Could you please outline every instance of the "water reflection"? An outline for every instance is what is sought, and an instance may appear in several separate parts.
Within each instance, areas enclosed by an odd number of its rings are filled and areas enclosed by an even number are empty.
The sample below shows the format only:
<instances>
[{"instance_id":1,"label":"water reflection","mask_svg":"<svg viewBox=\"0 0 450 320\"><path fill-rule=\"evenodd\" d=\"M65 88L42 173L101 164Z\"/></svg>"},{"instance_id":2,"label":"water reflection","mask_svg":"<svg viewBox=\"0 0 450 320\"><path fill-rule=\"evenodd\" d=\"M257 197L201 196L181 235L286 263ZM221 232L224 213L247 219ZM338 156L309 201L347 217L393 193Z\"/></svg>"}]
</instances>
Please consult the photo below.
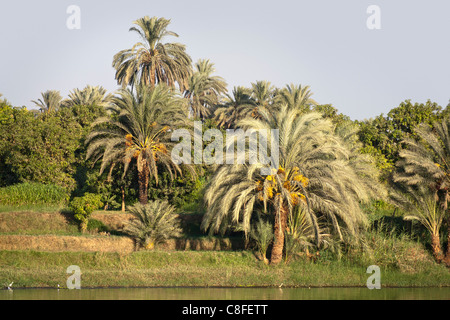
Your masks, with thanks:
<instances>
[{"instance_id":1,"label":"water reflection","mask_svg":"<svg viewBox=\"0 0 450 320\"><path fill-rule=\"evenodd\" d=\"M312 300L356 300L361 299L368 300L372 299L381 300L450 300L450 288L386 288L370 290L366 288L285 288L281 289L275 288L119 288L109 289L85 289L77 290L59 289L16 289L12 291L6 290L0 290L0 300Z\"/></svg>"}]
</instances>

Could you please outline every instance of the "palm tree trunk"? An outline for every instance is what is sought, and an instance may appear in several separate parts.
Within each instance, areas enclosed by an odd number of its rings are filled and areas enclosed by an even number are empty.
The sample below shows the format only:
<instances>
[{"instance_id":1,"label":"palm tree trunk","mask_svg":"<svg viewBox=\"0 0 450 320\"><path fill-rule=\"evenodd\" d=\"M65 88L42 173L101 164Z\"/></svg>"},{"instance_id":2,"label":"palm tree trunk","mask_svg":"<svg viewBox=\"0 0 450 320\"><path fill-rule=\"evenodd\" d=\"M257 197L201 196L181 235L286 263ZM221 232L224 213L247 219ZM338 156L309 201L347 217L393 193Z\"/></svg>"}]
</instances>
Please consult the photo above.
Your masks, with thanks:
<instances>
[{"instance_id":1,"label":"palm tree trunk","mask_svg":"<svg viewBox=\"0 0 450 320\"><path fill-rule=\"evenodd\" d=\"M141 171L138 171L139 197L139 202L144 205L148 203L148 193L149 173L149 169L147 164L145 163L142 167Z\"/></svg>"},{"instance_id":2,"label":"palm tree trunk","mask_svg":"<svg viewBox=\"0 0 450 320\"><path fill-rule=\"evenodd\" d=\"M446 265L450 267L450 212L447 211L447 233L448 231L447 238L447 249L444 261L445 261Z\"/></svg>"},{"instance_id":3,"label":"palm tree trunk","mask_svg":"<svg viewBox=\"0 0 450 320\"><path fill-rule=\"evenodd\" d=\"M431 243L432 247L433 255L436 261L439 263L443 260L443 253L441 249L440 240L439 234L432 234L431 237Z\"/></svg>"},{"instance_id":4,"label":"palm tree trunk","mask_svg":"<svg viewBox=\"0 0 450 320\"><path fill-rule=\"evenodd\" d=\"M122 212L125 212L125 193L123 185L121 188L122 198L122 207L121 205Z\"/></svg>"},{"instance_id":5,"label":"palm tree trunk","mask_svg":"<svg viewBox=\"0 0 450 320\"><path fill-rule=\"evenodd\" d=\"M280 214L275 214L274 235L274 241L271 253L271 259L270 263L275 265L281 262L283 254L284 245L285 237L285 232L287 224L287 210L283 205L280 210Z\"/></svg>"}]
</instances>

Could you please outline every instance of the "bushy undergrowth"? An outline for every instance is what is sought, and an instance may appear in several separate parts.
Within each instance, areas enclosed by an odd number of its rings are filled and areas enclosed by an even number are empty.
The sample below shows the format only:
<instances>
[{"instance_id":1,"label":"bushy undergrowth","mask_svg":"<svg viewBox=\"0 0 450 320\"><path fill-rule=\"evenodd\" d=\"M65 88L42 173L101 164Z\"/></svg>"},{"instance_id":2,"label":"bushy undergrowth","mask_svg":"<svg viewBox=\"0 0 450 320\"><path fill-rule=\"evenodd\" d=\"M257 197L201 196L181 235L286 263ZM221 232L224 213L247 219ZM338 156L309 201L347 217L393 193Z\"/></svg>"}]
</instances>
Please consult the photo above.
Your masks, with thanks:
<instances>
[{"instance_id":1,"label":"bushy undergrowth","mask_svg":"<svg viewBox=\"0 0 450 320\"><path fill-rule=\"evenodd\" d=\"M72 211L76 220L80 222L80 227L83 233L87 230L88 226L88 222L91 215L93 211L99 209L103 204L101 200L102 197L103 196L89 193L87 193L81 197L77 197L73 198L69 205L70 210Z\"/></svg>"}]
</instances>

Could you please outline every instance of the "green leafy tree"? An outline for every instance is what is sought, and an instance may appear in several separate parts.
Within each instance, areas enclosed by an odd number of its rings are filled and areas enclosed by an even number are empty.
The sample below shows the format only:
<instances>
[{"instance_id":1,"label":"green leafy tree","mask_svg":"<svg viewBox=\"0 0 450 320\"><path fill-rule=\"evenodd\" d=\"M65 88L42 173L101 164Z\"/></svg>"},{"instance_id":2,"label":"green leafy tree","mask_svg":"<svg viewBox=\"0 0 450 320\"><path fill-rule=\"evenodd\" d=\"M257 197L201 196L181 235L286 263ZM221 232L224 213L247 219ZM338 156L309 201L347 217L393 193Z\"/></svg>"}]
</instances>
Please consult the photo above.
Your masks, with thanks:
<instances>
[{"instance_id":1,"label":"green leafy tree","mask_svg":"<svg viewBox=\"0 0 450 320\"><path fill-rule=\"evenodd\" d=\"M133 22L137 26L130 28L130 31L136 32L140 37L141 41L137 43L130 49L122 50L114 56L113 62L113 66L116 70L116 79L119 85L125 86L130 85L134 87L141 83L147 86L153 87L158 83L164 83L173 88L177 83L182 93L188 87L188 79L192 72L191 60L190 56L186 53L185 46L179 43L163 43L164 39L169 36L178 37L177 33L167 30L170 20L162 18L152 17L145 16Z\"/></svg>"},{"instance_id":2,"label":"green leafy tree","mask_svg":"<svg viewBox=\"0 0 450 320\"><path fill-rule=\"evenodd\" d=\"M388 163L392 166L399 158L399 153L403 146L402 140L410 136L416 139L417 135L414 132L414 128L421 123L425 123L430 124L443 117L443 110L439 105L428 100L425 104L421 103L413 103L409 100L405 100L396 108L392 109L385 117L383 114L373 119L358 122L360 126L359 136L365 147L369 147L368 152L372 147L381 152L385 157Z\"/></svg>"},{"instance_id":3,"label":"green leafy tree","mask_svg":"<svg viewBox=\"0 0 450 320\"><path fill-rule=\"evenodd\" d=\"M72 211L76 220L80 222L80 228L83 233L86 232L88 224L89 219L93 211L100 209L103 205L101 198L101 195L88 193L81 197L76 197L72 199L69 203L69 207Z\"/></svg>"},{"instance_id":4,"label":"green leafy tree","mask_svg":"<svg viewBox=\"0 0 450 320\"><path fill-rule=\"evenodd\" d=\"M3 161L2 176L6 176L10 183L21 182L38 182L46 184L55 184L71 190L76 186L72 175L75 171L74 165L76 161L75 152L79 145L82 131L79 125L71 119L61 118L56 112L36 117L33 113L22 108L11 110L11 121L1 126L2 133L0 139L2 147L1 157Z\"/></svg>"}]
</instances>

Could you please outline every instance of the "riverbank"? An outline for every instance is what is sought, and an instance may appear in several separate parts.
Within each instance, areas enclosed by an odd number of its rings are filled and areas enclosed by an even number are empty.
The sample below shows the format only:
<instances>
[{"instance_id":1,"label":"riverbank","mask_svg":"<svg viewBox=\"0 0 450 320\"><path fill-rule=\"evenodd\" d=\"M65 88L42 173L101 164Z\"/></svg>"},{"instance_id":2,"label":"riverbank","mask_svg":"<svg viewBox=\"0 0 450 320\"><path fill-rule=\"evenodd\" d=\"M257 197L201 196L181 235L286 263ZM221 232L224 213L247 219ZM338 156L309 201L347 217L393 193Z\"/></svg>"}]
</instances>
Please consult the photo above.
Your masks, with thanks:
<instances>
[{"instance_id":1,"label":"riverbank","mask_svg":"<svg viewBox=\"0 0 450 320\"><path fill-rule=\"evenodd\" d=\"M66 288L67 268L73 265L79 266L82 274L81 281L82 288L133 287L322 287L365 287L369 276L366 272L368 265L380 266L382 287L450 287L450 269L434 262L431 255L421 243L411 239L404 233L397 234L374 231L367 235L366 250L352 249L340 258L326 250L311 260L304 255L294 258L288 263L283 262L277 266L268 266L258 259L250 248L244 250L242 238L234 239L207 237L199 231L199 215L183 215L183 225L189 238L173 239L151 251L142 250L136 251L131 239L122 233L129 216L119 212L98 212L93 214L93 221L89 234L81 234L68 215L63 212L0 212L0 289L13 282L15 288Z\"/></svg>"},{"instance_id":2,"label":"riverbank","mask_svg":"<svg viewBox=\"0 0 450 320\"><path fill-rule=\"evenodd\" d=\"M370 274L366 273L366 267L352 265L345 261L323 261L316 263L300 259L290 263L277 266L268 266L260 261L249 251L159 251L142 251L125 254L98 252L57 252L13 251L0 251L0 283L4 286L13 281L16 288L55 288L59 285L65 288L67 279L70 275L65 272L70 265L79 265L81 272L81 284L83 288L114 287L285 287L364 287ZM419 273L408 273L381 267L381 287L450 287L450 274L445 266L433 265Z\"/></svg>"}]
</instances>

